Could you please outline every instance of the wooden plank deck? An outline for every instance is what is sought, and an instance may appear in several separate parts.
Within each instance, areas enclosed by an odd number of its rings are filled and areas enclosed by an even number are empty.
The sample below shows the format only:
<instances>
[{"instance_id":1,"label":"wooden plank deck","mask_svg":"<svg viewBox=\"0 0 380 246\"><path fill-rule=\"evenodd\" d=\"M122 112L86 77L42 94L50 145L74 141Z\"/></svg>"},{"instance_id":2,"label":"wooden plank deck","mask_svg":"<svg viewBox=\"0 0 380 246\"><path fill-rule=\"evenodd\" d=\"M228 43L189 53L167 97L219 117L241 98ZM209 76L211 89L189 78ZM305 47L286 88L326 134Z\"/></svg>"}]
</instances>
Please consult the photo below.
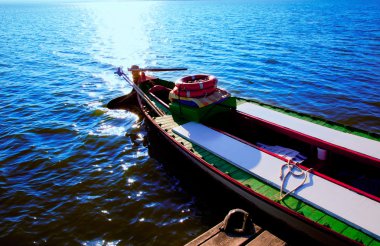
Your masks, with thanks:
<instances>
[{"instance_id":1,"label":"wooden plank deck","mask_svg":"<svg viewBox=\"0 0 380 246\"><path fill-rule=\"evenodd\" d=\"M237 234L227 233L220 229L223 225L224 221L222 221L204 233L188 243L184 246L200 246L198 245L207 246L236 246L240 245L255 246L282 246L286 245L286 242L274 235L268 231L253 223L254 230L251 234L235 235Z\"/></svg>"},{"instance_id":2,"label":"wooden plank deck","mask_svg":"<svg viewBox=\"0 0 380 246\"><path fill-rule=\"evenodd\" d=\"M272 234L268 231L262 231L262 233L260 234L247 244L247 246L267 246L265 245L272 246L281 246L286 245L286 242L285 242L279 238Z\"/></svg>"}]
</instances>

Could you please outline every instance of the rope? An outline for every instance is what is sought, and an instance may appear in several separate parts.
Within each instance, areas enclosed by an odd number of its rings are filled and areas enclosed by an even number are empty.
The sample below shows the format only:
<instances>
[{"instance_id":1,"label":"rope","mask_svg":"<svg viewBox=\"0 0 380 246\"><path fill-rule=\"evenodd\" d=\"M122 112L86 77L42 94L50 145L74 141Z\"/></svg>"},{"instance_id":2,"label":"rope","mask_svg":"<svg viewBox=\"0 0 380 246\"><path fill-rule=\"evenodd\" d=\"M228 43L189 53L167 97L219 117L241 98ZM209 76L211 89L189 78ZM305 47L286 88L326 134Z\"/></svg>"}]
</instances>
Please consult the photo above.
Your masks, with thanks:
<instances>
[{"instance_id":1,"label":"rope","mask_svg":"<svg viewBox=\"0 0 380 246\"><path fill-rule=\"evenodd\" d=\"M283 164L281 167L281 171L280 178L282 182L281 185L279 197L279 201L283 200L285 197L294 192L302 186L306 181L309 176L309 172L313 169L311 168L307 169L309 170L304 170L300 168L297 164L290 163L291 160L289 159L287 163ZM292 190L283 195L284 184L289 174L293 175L295 177L300 177L304 176L304 178L302 182ZM288 171L284 177L284 174L283 170L285 166L287 167ZM292 169L297 168L298 173L297 173Z\"/></svg>"}]
</instances>

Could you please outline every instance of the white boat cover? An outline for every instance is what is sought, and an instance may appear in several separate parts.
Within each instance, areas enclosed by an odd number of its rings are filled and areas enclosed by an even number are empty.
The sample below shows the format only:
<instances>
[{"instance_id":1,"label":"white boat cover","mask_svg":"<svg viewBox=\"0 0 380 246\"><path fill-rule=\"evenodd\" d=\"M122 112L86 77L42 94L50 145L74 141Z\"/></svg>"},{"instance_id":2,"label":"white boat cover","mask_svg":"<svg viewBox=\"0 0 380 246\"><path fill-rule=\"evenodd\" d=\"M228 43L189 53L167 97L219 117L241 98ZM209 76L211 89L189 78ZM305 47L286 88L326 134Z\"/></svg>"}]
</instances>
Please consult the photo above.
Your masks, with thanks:
<instances>
[{"instance_id":1,"label":"white boat cover","mask_svg":"<svg viewBox=\"0 0 380 246\"><path fill-rule=\"evenodd\" d=\"M380 238L380 203L334 183L316 175L310 173L308 180L298 189L292 194L304 201L320 209L333 216L338 218L355 227L368 233L376 238ZM270 184L278 188L283 184L280 178L281 171L284 161L261 151L256 148L210 128L201 124L193 122L190 122L174 128L173 131L191 142L196 144L204 148L225 160L249 172ZM284 186L284 191L291 191L304 180L290 175Z\"/></svg>"},{"instance_id":2,"label":"white boat cover","mask_svg":"<svg viewBox=\"0 0 380 246\"><path fill-rule=\"evenodd\" d=\"M380 142L372 140L351 134L342 132L291 116L251 103L244 103L237 106L237 110L260 119L295 131L324 141L362 154L376 158L380 160Z\"/></svg>"}]
</instances>

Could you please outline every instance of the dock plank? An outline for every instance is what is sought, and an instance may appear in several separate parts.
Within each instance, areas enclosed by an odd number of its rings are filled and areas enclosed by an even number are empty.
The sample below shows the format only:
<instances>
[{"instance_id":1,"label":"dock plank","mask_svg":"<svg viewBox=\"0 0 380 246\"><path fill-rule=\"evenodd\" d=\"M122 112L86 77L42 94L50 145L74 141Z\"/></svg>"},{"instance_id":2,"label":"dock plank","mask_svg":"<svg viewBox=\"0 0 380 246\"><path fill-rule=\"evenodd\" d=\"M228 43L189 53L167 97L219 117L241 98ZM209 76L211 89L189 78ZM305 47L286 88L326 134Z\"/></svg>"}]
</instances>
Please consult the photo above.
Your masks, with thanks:
<instances>
[{"instance_id":1,"label":"dock plank","mask_svg":"<svg viewBox=\"0 0 380 246\"><path fill-rule=\"evenodd\" d=\"M223 225L223 221L222 221L204 233L185 245L186 246L197 246L201 245L206 246L218 245L220 246L227 245L225 246L243 245L259 235L263 232L263 229L254 223L255 233L247 235L243 235L239 236L229 234L222 231L220 229Z\"/></svg>"},{"instance_id":2,"label":"dock plank","mask_svg":"<svg viewBox=\"0 0 380 246\"><path fill-rule=\"evenodd\" d=\"M253 240L246 245L249 246L267 246L265 245L272 246L283 246L287 244L284 241L270 233L269 231L264 231Z\"/></svg>"}]
</instances>

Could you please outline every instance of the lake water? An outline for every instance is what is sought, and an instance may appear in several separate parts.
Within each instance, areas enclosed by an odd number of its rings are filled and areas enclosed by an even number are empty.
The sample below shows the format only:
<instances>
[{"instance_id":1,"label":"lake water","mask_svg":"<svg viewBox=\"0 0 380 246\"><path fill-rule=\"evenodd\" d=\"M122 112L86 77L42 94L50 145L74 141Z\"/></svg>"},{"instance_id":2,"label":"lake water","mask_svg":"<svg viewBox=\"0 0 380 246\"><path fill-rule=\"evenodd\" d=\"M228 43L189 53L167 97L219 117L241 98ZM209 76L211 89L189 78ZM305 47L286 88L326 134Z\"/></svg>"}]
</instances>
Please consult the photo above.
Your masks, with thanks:
<instances>
[{"instance_id":1,"label":"lake water","mask_svg":"<svg viewBox=\"0 0 380 246\"><path fill-rule=\"evenodd\" d=\"M127 93L132 89L113 73L118 66L188 67L188 72L168 72L159 74L162 78L173 79L192 73L207 73L217 75L221 85L236 96L247 97L314 115L380 134L380 1L334 1L270 0L230 1L149 1L105 3L27 4L0 4L0 228L0 245L28 244L111 245L181 245L220 221L228 210L240 205L239 201L215 185L199 174L186 175L185 163L179 158L167 161L154 151L164 152L164 146L152 146L148 139L144 121L134 113L120 110L112 111L105 107L109 100Z\"/></svg>"}]
</instances>

